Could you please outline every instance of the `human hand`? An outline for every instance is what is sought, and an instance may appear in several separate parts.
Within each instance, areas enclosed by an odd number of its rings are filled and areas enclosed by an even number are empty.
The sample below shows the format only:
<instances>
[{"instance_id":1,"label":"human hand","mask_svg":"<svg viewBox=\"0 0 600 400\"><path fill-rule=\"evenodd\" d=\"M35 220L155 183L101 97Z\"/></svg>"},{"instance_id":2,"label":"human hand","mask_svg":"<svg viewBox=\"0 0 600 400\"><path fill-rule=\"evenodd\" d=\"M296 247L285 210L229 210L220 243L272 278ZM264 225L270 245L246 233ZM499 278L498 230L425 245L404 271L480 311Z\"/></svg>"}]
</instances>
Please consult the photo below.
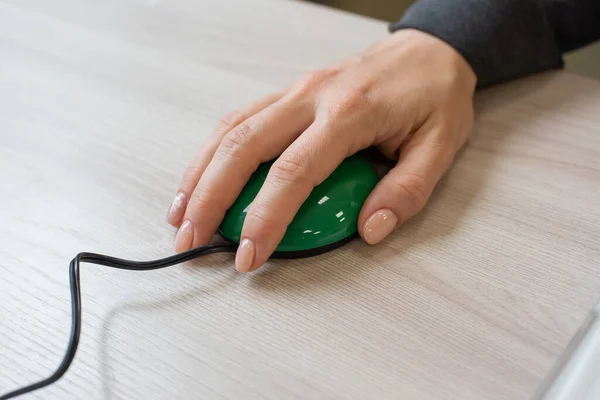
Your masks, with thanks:
<instances>
[{"instance_id":1,"label":"human hand","mask_svg":"<svg viewBox=\"0 0 600 400\"><path fill-rule=\"evenodd\" d=\"M236 269L244 272L256 270L269 258L281 240L289 224L314 187L323 182L345 158L368 147L376 147L385 157L397 161L396 165L384 176L365 202L358 221L358 232L369 245L377 243L423 208L439 180L452 163L456 153L465 143L473 124L473 96L476 85L476 75L457 51L437 38L415 30L401 30L358 55L330 68L309 73L285 91L267 96L227 116L196 155L184 174L178 193L168 213L168 222L179 228L175 241L176 252L180 252L210 242L225 214L259 164L280 156L273 165L263 186L247 213L236 258Z\"/></svg>"}]
</instances>

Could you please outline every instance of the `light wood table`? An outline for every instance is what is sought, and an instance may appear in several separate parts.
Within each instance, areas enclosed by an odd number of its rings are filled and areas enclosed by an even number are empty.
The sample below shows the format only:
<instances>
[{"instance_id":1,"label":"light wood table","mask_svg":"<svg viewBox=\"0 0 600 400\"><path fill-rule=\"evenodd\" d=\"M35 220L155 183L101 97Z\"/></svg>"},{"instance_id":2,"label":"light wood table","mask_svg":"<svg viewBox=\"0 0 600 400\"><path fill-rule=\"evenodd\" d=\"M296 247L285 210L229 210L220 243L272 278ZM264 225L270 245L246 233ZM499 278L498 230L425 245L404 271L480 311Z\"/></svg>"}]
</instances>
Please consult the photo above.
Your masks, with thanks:
<instances>
[{"instance_id":1,"label":"light wood table","mask_svg":"<svg viewBox=\"0 0 600 400\"><path fill-rule=\"evenodd\" d=\"M310 259L272 262L256 274L236 274L231 255L216 255L166 270L138 273L82 265L83 325L80 349L70 370L59 383L25 398L64 399L523 399L533 395L600 294L600 83L557 71L479 93L474 135L424 211L380 246L369 247L358 240L332 253ZM165 212L190 157L222 115L288 83L306 71L338 61L387 35L385 24L310 4L273 0L197 1L119 0L3 0L0 11L0 393L49 375L63 355L70 325L68 262L79 251L91 251L144 261L172 254L174 230L164 222Z\"/></svg>"}]
</instances>

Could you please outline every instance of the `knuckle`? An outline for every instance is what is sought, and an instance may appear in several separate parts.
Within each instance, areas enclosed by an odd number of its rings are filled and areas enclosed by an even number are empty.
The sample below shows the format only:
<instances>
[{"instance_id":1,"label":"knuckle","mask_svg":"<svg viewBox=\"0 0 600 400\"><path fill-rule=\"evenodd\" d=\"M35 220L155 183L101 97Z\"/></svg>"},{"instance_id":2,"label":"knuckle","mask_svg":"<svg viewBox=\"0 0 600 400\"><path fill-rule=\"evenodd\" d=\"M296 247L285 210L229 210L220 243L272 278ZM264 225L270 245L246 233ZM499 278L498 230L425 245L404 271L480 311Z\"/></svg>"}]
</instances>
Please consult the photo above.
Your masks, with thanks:
<instances>
[{"instance_id":1,"label":"knuckle","mask_svg":"<svg viewBox=\"0 0 600 400\"><path fill-rule=\"evenodd\" d=\"M337 71L332 69L322 69L320 70L315 70L308 73L298 80L294 87L292 91L297 95L304 95L311 91L317 89L323 85L327 81L337 73Z\"/></svg>"},{"instance_id":2,"label":"knuckle","mask_svg":"<svg viewBox=\"0 0 600 400\"><path fill-rule=\"evenodd\" d=\"M202 171L202 167L194 165L189 165L185 170L183 174L182 180L183 184L186 184L191 181L194 181Z\"/></svg>"},{"instance_id":3,"label":"knuckle","mask_svg":"<svg viewBox=\"0 0 600 400\"><path fill-rule=\"evenodd\" d=\"M315 70L308 73L304 76L301 80L304 84L312 86L317 86L330 78L334 74L334 70L324 69L318 69L320 70Z\"/></svg>"},{"instance_id":4,"label":"knuckle","mask_svg":"<svg viewBox=\"0 0 600 400\"><path fill-rule=\"evenodd\" d=\"M243 121L243 116L241 112L237 111L233 111L221 119L217 124L213 132L218 135L222 135L234 128L242 119Z\"/></svg>"},{"instance_id":5,"label":"knuckle","mask_svg":"<svg viewBox=\"0 0 600 400\"><path fill-rule=\"evenodd\" d=\"M344 91L333 99L328 105L328 113L331 118L337 118L343 116L354 115L363 112L365 112L371 108L372 104L369 94L369 90L365 88L352 88Z\"/></svg>"},{"instance_id":6,"label":"knuckle","mask_svg":"<svg viewBox=\"0 0 600 400\"><path fill-rule=\"evenodd\" d=\"M252 142L256 128L245 122L243 122L234 129L227 133L223 138L221 142L220 150L223 151L229 155L236 153L249 146Z\"/></svg>"},{"instance_id":7,"label":"knuckle","mask_svg":"<svg viewBox=\"0 0 600 400\"><path fill-rule=\"evenodd\" d=\"M206 215L205 213L212 213L218 204L218 202L213 199L212 200L210 196L206 196L203 192L194 191L190 199L188 207L186 211L186 218L193 220L195 219L195 217L201 214Z\"/></svg>"},{"instance_id":8,"label":"knuckle","mask_svg":"<svg viewBox=\"0 0 600 400\"><path fill-rule=\"evenodd\" d=\"M426 180L421 176L414 174L409 175L404 175L396 179L395 182L396 187L403 193L413 207L418 210L422 209L425 205L427 201L426 186Z\"/></svg>"},{"instance_id":9,"label":"knuckle","mask_svg":"<svg viewBox=\"0 0 600 400\"><path fill-rule=\"evenodd\" d=\"M307 179L309 174L310 160L304 153L294 152L280 157L273 165L270 171L274 179L280 182L297 183L303 182Z\"/></svg>"},{"instance_id":10,"label":"knuckle","mask_svg":"<svg viewBox=\"0 0 600 400\"><path fill-rule=\"evenodd\" d=\"M273 229L277 226L277 220L271 217L265 212L261 208L253 207L248 213L245 218L245 224L248 223L253 225L254 227L259 226L267 231L271 231Z\"/></svg>"}]
</instances>

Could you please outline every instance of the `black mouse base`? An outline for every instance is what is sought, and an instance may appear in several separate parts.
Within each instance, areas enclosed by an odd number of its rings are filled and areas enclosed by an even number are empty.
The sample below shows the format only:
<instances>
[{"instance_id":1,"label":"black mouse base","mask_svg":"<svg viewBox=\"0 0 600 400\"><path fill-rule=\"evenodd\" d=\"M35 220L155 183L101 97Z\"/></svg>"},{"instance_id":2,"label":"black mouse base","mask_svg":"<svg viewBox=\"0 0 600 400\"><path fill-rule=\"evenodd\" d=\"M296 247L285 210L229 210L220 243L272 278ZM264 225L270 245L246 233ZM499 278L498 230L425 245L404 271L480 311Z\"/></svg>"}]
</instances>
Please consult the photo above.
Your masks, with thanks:
<instances>
[{"instance_id":1,"label":"black mouse base","mask_svg":"<svg viewBox=\"0 0 600 400\"><path fill-rule=\"evenodd\" d=\"M349 242L354 239L358 235L352 235L342 240L328 245L310 249L293 251L278 251L274 252L271 258L276 259L292 259L307 258L315 256L321 255L334 250L341 247Z\"/></svg>"},{"instance_id":2,"label":"black mouse base","mask_svg":"<svg viewBox=\"0 0 600 400\"><path fill-rule=\"evenodd\" d=\"M358 237L358 233L356 233L347 237L340 241L323 246L320 247L302 250L288 251L275 251L270 258L275 259L297 259L313 257L327 253L341 247L351 241L355 238ZM221 234L220 236L226 241L230 243L239 244Z\"/></svg>"}]
</instances>

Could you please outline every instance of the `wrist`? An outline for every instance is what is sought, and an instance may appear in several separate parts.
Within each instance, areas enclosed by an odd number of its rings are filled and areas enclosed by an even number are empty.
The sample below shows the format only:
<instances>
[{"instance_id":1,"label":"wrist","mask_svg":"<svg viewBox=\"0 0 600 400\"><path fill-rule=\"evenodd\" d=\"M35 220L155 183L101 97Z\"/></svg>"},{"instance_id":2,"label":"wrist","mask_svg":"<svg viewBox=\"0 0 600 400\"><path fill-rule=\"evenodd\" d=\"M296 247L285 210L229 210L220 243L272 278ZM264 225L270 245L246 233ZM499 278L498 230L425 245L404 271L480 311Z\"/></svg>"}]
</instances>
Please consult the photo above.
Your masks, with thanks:
<instances>
[{"instance_id":1,"label":"wrist","mask_svg":"<svg viewBox=\"0 0 600 400\"><path fill-rule=\"evenodd\" d=\"M443 40L431 34L415 29L407 28L396 31L391 35L393 39L422 49L426 49L425 53L431 62L439 63L449 72L451 77L459 83L474 92L477 86L478 77L472 67L459 51Z\"/></svg>"}]
</instances>

